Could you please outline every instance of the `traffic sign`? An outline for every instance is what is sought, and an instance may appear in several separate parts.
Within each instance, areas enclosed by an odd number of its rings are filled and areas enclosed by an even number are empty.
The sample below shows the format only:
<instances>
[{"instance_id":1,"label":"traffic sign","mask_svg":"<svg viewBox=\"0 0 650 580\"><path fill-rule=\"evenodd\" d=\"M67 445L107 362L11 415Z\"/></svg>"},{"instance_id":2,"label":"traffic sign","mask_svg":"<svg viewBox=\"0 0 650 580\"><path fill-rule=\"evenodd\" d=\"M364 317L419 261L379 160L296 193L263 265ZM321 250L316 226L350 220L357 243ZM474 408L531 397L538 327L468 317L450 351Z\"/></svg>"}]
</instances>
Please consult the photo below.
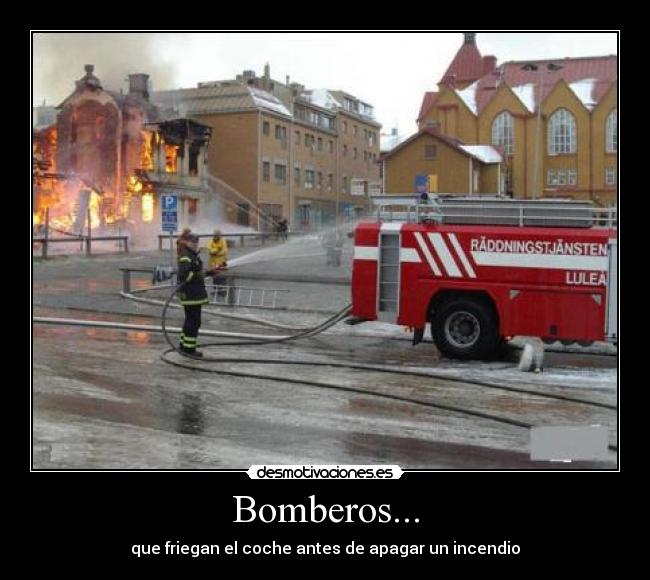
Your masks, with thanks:
<instances>
[{"instance_id":1,"label":"traffic sign","mask_svg":"<svg viewBox=\"0 0 650 580\"><path fill-rule=\"evenodd\" d=\"M167 195L161 195L161 211L162 217L161 222L163 231L175 232L178 228L178 196L171 194Z\"/></svg>"}]
</instances>

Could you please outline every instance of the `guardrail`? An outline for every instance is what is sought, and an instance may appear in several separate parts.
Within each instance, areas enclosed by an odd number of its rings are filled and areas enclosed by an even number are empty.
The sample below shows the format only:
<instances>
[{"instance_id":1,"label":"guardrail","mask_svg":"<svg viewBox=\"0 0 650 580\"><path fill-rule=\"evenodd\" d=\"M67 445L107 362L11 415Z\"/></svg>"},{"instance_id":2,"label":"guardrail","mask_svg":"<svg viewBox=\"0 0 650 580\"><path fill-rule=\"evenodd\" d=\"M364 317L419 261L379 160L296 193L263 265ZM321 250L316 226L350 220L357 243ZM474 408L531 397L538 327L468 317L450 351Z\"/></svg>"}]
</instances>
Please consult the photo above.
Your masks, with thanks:
<instances>
[{"instance_id":1,"label":"guardrail","mask_svg":"<svg viewBox=\"0 0 650 580\"><path fill-rule=\"evenodd\" d=\"M270 232L257 232L253 233L232 233L222 234L221 237L227 240L230 238L239 238L240 246L245 247L245 239L257 239L261 240L261 245L264 245L267 239L287 240L289 236L301 235L301 232L286 232L282 233ZM171 239L176 240L179 235L162 234L158 234L158 249L162 251L163 249L163 241ZM212 238L214 234L212 232L207 234L196 234L200 239L205 238Z\"/></svg>"},{"instance_id":2,"label":"guardrail","mask_svg":"<svg viewBox=\"0 0 650 580\"><path fill-rule=\"evenodd\" d=\"M42 258L47 259L48 255L48 246L52 243L80 243L86 247L86 255L92 255L92 241L119 241L124 253L129 253L128 244L128 240L129 236L125 235L121 235L119 236L92 236L94 237L83 236L64 238L36 237L32 238L33 243L42 243Z\"/></svg>"}]
</instances>

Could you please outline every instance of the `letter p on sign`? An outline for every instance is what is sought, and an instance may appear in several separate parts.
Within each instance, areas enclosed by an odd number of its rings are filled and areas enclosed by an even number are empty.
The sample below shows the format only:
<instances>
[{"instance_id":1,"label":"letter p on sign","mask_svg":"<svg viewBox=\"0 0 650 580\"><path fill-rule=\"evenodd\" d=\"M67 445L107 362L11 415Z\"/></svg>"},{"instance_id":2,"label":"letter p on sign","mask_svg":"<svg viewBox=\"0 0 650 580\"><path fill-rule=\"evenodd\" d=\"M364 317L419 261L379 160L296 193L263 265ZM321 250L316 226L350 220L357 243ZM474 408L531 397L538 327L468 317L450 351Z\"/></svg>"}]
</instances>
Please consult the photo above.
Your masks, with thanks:
<instances>
[{"instance_id":1,"label":"letter p on sign","mask_svg":"<svg viewBox=\"0 0 650 580\"><path fill-rule=\"evenodd\" d=\"M167 211L175 211L177 208L177 197L174 195L163 195L163 208Z\"/></svg>"}]
</instances>

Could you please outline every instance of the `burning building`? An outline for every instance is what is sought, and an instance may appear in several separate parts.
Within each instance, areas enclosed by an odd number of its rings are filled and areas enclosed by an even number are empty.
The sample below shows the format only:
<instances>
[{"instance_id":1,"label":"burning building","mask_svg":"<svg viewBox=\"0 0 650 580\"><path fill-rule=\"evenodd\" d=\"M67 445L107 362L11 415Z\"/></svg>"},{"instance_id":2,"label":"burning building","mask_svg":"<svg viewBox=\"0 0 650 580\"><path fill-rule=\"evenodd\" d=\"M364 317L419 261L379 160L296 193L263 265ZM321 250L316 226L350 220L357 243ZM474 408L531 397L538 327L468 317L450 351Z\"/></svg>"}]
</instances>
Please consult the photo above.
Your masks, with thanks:
<instances>
[{"instance_id":1,"label":"burning building","mask_svg":"<svg viewBox=\"0 0 650 580\"><path fill-rule=\"evenodd\" d=\"M41 225L48 209L51 227L65 233L80 233L89 211L92 227L108 230L116 224L133 231L143 224L157 230L159 226L159 196L164 193L176 193L179 197L179 221L191 225L210 202L206 167L211 128L196 121L169 115L149 99L149 77L145 74L130 74L128 94L104 89L96 76L92 65L85 65L86 74L76 82L76 89L57 108L56 121L50 125L35 127L33 142L34 196L33 222Z\"/></svg>"}]
</instances>

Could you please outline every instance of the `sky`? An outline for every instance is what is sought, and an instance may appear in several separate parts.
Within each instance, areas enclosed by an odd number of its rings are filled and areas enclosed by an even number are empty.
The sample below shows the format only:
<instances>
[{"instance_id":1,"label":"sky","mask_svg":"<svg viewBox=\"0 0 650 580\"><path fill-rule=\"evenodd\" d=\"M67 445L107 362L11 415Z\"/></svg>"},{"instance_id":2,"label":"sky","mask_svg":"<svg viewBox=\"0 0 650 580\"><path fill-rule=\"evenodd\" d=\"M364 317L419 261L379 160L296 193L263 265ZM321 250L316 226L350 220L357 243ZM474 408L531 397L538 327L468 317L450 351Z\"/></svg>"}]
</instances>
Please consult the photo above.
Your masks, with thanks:
<instances>
[{"instance_id":1,"label":"sky","mask_svg":"<svg viewBox=\"0 0 650 580\"><path fill-rule=\"evenodd\" d=\"M95 64L95 74L107 89L127 88L126 78L129 73L149 73L155 90L195 87L198 82L231 79L244 70L252 70L262 76L265 63L270 64L271 78L285 83L286 77L309 88L342 89L373 105L376 119L383 125L382 133L396 127L402 136L416 131L416 120L424 92L437 90L437 83L463 42L463 32L323 33L141 33L126 32L114 33L34 33L33 37L33 104L58 104L74 90L74 81L84 76L84 64ZM478 32L476 42L481 55L496 55L498 64L511 60L526 60L618 54L618 36L616 32L548 33Z\"/></svg>"}]
</instances>

